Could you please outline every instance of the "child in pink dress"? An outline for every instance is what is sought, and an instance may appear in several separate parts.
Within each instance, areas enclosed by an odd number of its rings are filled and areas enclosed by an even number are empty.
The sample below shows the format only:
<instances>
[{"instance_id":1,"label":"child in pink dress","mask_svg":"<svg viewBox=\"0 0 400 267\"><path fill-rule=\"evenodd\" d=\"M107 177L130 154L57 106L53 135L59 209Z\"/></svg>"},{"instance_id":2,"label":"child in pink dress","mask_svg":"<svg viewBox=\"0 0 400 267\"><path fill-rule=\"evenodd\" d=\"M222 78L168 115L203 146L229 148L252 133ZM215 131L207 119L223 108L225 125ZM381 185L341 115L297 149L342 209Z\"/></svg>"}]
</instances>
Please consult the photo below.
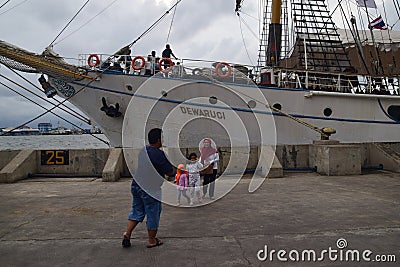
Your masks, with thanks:
<instances>
[{"instance_id":1,"label":"child in pink dress","mask_svg":"<svg viewBox=\"0 0 400 267\"><path fill-rule=\"evenodd\" d=\"M185 169L184 164L179 164L177 170L177 172L175 178L175 182L177 186L177 203L178 207L180 205L181 195L182 195L187 199L188 203L190 202L190 198L186 195L186 193L189 183L189 179L187 171Z\"/></svg>"}]
</instances>

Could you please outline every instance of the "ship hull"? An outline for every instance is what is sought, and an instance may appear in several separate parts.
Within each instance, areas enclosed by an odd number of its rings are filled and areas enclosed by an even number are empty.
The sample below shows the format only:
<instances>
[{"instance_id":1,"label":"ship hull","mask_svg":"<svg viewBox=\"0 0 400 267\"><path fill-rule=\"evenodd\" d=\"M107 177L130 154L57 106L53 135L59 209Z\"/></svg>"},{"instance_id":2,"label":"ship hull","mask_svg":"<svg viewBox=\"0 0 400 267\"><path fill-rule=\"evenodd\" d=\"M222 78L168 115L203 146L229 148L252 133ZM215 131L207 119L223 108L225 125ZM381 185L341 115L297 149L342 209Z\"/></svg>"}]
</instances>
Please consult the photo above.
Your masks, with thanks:
<instances>
[{"instance_id":1,"label":"ship hull","mask_svg":"<svg viewBox=\"0 0 400 267\"><path fill-rule=\"evenodd\" d=\"M400 107L400 98L395 96L370 95L334 92L324 92L274 87L256 87L245 84L232 84L224 85L225 89L216 93L209 82L183 79L174 79L159 77L151 77L152 81L160 91L157 109L159 114L167 114L184 101L197 97L214 97L233 108L243 122L249 134L250 143L257 144L260 133L251 129L260 129L257 119L251 118L251 113L255 112L271 118L267 122L273 122L276 130L276 138L271 137L268 142L279 144L308 144L320 139L320 133L304 126L301 121L305 122L318 128L329 127L336 130L336 134L330 138L347 143L380 142L400 142L400 120L388 113L390 107ZM67 99L87 115L100 128L110 141L112 147L122 147L122 132L125 114L133 97L150 78L146 76L110 72L106 72L97 77L94 81L87 79L70 83L66 86L74 91L74 95ZM249 107L248 102L251 97L245 99L242 104L224 90L230 90L234 92L241 92L245 95L257 89L266 99L254 99L259 106ZM103 97L109 105L119 105L120 117L111 117L101 111ZM176 88L184 84L201 84L201 89L192 89L179 94L164 88ZM285 113L292 115L297 121L273 110L259 109L266 100L266 105L278 107ZM156 116L153 111L152 120L152 126L162 126L166 116ZM51 84L56 88L60 96L66 98L65 89L60 87L56 80L50 79ZM217 104L209 106L217 112L225 108ZM201 129L207 128L206 120L196 125ZM207 119L205 115L200 113L199 118ZM164 92L169 92L166 96L162 96ZM91 76L98 76L94 71Z\"/></svg>"}]
</instances>

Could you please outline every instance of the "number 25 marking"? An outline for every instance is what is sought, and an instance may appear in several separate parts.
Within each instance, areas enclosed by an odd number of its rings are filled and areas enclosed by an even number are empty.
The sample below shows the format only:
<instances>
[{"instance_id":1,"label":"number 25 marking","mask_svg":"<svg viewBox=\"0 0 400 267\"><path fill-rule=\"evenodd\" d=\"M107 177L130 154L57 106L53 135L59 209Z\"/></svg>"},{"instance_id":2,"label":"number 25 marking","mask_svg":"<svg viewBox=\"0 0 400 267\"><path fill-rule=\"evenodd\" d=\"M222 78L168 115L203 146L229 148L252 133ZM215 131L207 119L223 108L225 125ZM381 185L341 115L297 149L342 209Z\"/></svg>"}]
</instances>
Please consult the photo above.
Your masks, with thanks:
<instances>
[{"instance_id":1,"label":"number 25 marking","mask_svg":"<svg viewBox=\"0 0 400 267\"><path fill-rule=\"evenodd\" d=\"M46 156L47 154L48 158L46 162L47 165L62 165L65 163L64 152L63 150L52 151L50 150L51 151L46 151Z\"/></svg>"}]
</instances>

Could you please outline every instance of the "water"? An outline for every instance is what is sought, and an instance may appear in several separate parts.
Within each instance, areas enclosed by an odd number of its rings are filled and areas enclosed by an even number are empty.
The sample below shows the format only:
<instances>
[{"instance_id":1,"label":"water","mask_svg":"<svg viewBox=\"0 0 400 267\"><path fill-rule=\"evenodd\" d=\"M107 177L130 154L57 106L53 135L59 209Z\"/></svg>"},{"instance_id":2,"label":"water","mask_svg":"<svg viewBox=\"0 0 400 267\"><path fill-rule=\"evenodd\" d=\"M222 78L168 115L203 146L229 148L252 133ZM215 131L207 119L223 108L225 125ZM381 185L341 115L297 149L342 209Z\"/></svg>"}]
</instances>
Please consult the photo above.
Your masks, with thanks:
<instances>
[{"instance_id":1,"label":"water","mask_svg":"<svg viewBox=\"0 0 400 267\"><path fill-rule=\"evenodd\" d=\"M82 149L105 148L109 148L109 146L92 136L87 134L83 135L47 135L25 136L0 136L0 150L9 150L32 149L38 150L49 149ZM108 142L108 139L104 136L106 135L98 134L96 136Z\"/></svg>"}]
</instances>

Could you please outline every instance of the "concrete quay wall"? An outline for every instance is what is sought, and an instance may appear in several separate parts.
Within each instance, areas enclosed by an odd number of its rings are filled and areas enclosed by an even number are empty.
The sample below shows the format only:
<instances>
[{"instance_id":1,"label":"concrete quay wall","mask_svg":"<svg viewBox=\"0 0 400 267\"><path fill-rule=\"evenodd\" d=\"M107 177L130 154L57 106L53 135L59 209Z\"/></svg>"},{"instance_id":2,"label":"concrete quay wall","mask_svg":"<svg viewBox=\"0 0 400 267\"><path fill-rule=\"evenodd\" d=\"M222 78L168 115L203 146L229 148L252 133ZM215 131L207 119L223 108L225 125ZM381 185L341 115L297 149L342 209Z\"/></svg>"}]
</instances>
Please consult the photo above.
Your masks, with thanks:
<instances>
[{"instance_id":1,"label":"concrete quay wall","mask_svg":"<svg viewBox=\"0 0 400 267\"><path fill-rule=\"evenodd\" d=\"M21 151L17 150L3 150L5 151L0 151L0 170L1 170Z\"/></svg>"},{"instance_id":2,"label":"concrete quay wall","mask_svg":"<svg viewBox=\"0 0 400 267\"><path fill-rule=\"evenodd\" d=\"M222 147L218 148L220 157L219 172L233 173L244 170L243 162L247 162L245 169L259 172L263 176L273 178L284 177L284 170L299 170L316 171L321 174L330 176L360 174L362 168L382 166L384 169L400 173L400 147L399 143L340 144L334 141L325 142L321 141L310 145L277 145L274 151L273 147L228 148ZM82 149L60 150L14 150L0 151L0 183L11 183L33 176L44 177L48 176L57 177L102 177L103 181L108 182L116 181L121 177L127 177L131 176L126 163L123 148L111 148L109 149ZM198 153L198 148L185 148L178 151L168 151L169 153L187 156L192 152ZM130 151L127 155L134 169L138 151Z\"/></svg>"},{"instance_id":3,"label":"concrete quay wall","mask_svg":"<svg viewBox=\"0 0 400 267\"><path fill-rule=\"evenodd\" d=\"M57 164L57 161L53 164L49 164L43 165L40 159L41 155L41 151L36 151L38 159L36 163L37 165L37 173L51 174L56 173L67 174L88 175L92 175L96 176L101 175L106 161L110 152L110 149L84 149L82 150L69 150L69 159L68 165ZM58 157L56 155L53 157ZM55 160L59 160L57 158Z\"/></svg>"},{"instance_id":4,"label":"concrete quay wall","mask_svg":"<svg viewBox=\"0 0 400 267\"><path fill-rule=\"evenodd\" d=\"M60 150L14 150L0 151L0 183L9 183L28 178L31 176L72 177L102 177L106 181L116 181L122 176L128 176L129 172L123 161L123 154L122 149L110 148L112 149L82 149Z\"/></svg>"},{"instance_id":5,"label":"concrete quay wall","mask_svg":"<svg viewBox=\"0 0 400 267\"><path fill-rule=\"evenodd\" d=\"M344 146L356 146L359 150L359 155L362 167L378 167L382 165L384 169L396 172L400 172L400 143L395 142L389 143L352 143L340 144ZM281 163L284 170L308 169L316 168L315 163L313 160L313 145L307 145L277 145L275 154Z\"/></svg>"}]
</instances>

